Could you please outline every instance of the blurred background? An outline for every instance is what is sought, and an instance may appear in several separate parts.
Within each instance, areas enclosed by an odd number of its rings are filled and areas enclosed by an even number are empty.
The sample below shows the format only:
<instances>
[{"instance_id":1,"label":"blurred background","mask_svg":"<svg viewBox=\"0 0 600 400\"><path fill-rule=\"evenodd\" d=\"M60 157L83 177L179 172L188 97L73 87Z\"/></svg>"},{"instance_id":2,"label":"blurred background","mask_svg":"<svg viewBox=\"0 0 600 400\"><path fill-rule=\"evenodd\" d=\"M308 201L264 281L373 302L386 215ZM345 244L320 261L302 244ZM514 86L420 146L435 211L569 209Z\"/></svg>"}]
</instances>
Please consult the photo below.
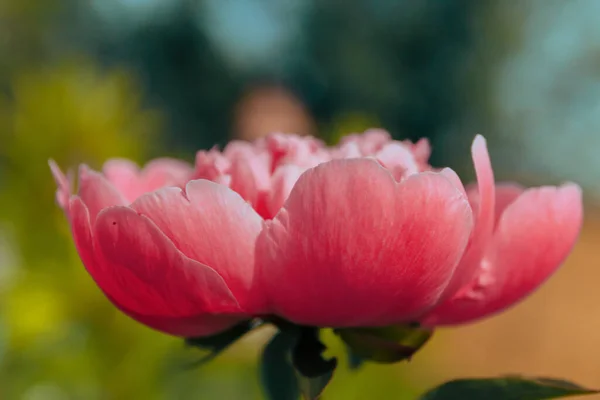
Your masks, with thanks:
<instances>
[{"instance_id":1,"label":"blurred background","mask_svg":"<svg viewBox=\"0 0 600 400\"><path fill-rule=\"evenodd\" d=\"M97 168L109 157L129 157L141 163L164 154L192 161L196 151L237 138L253 139L274 130L316 135L333 144L344 134L380 125L400 139L427 137L433 142L433 165L450 165L469 181L473 176L468 148L476 132L487 137L497 178L529 184L555 184L567 179L580 183L586 191L587 215L582 239L563 269L533 297L504 315L472 326L439 331L430 345L409 364L367 367L358 374L341 367L327 393L326 399L412 398L425 388L455 376L518 373L563 377L600 387L600 296L598 292L600 223L594 211L600 197L600 2L596 0L419 0L0 0L0 398L33 400L104 399L261 399L255 362L266 333L253 335L226 352L218 361L196 370L185 367L200 355L177 340L142 327L119 314L100 293L81 265L62 214L54 202L54 185L46 161L54 157L63 168L83 161Z\"/></svg>"}]
</instances>

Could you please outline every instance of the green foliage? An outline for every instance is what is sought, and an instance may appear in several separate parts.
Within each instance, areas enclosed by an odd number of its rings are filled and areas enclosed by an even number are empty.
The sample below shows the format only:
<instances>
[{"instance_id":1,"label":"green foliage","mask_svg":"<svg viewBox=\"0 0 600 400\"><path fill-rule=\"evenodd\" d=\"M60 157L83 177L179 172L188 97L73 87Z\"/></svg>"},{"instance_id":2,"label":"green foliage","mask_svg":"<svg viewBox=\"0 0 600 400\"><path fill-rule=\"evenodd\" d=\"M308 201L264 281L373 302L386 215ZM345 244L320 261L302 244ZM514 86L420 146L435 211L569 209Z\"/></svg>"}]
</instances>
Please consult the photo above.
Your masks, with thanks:
<instances>
[{"instance_id":1,"label":"green foliage","mask_svg":"<svg viewBox=\"0 0 600 400\"><path fill-rule=\"evenodd\" d=\"M263 350L260 363L261 379L265 393L269 400L295 400L299 398L300 392L296 376L291 360L291 352L296 343L297 339L295 335L288 332L277 332L267 344Z\"/></svg>"},{"instance_id":2,"label":"green foliage","mask_svg":"<svg viewBox=\"0 0 600 400\"><path fill-rule=\"evenodd\" d=\"M471 399L502 400L542 400L599 393L598 391L585 388L567 381L545 378L504 377L502 378L480 379L460 379L446 383L423 395L422 400L450 400Z\"/></svg>"},{"instance_id":3,"label":"green foliage","mask_svg":"<svg viewBox=\"0 0 600 400\"><path fill-rule=\"evenodd\" d=\"M261 321L250 321L252 320L240 323L225 331L215 335L205 337L189 338L185 340L186 344L206 351L207 354L194 364L200 365L213 359L238 340L247 333L261 325Z\"/></svg>"},{"instance_id":4,"label":"green foliage","mask_svg":"<svg viewBox=\"0 0 600 400\"><path fill-rule=\"evenodd\" d=\"M340 337L350 348L354 355L367 360L383 363L393 363L404 360L409 359L428 342L434 331L415 325L396 325L387 327L375 328L358 328L340 329L335 331Z\"/></svg>"},{"instance_id":5,"label":"green foliage","mask_svg":"<svg viewBox=\"0 0 600 400\"><path fill-rule=\"evenodd\" d=\"M292 351L292 364L297 373L300 390L306 400L315 400L319 398L332 379L337 366L337 358L331 358L327 359L322 356L327 347L321 342L319 335L319 330L315 328L301 328L298 339Z\"/></svg>"}]
</instances>

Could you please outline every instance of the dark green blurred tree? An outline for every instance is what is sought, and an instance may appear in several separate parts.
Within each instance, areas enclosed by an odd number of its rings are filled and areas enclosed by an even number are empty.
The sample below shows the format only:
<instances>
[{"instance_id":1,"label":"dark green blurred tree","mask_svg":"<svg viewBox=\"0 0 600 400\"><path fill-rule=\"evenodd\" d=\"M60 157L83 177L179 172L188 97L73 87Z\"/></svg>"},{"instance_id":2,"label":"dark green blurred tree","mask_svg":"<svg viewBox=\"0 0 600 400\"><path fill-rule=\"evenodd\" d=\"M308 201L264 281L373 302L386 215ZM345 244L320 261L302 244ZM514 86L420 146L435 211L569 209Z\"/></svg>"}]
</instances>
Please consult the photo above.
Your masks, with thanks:
<instances>
[{"instance_id":1,"label":"dark green blurred tree","mask_svg":"<svg viewBox=\"0 0 600 400\"><path fill-rule=\"evenodd\" d=\"M327 128L339 118L357 112L368 116L400 137L434 137L463 116L464 106L461 71L477 37L471 26L471 19L488 3L465 0L451 1L332 0L324 1L306 0L302 2L304 12L298 14L300 28L289 45L267 62L250 64L245 68L233 68L216 41L210 39L210 26L202 23L202 16L206 11L207 0L195 2L177 0L168 12L157 12L150 17L131 20L129 28L115 31L114 24L100 23L92 8L82 13L88 20L85 48L108 64L127 64L143 78L149 104L167 109L170 144L182 149L205 147L224 142L231 129L231 112L244 87L257 82L272 82L285 85L299 95L327 134ZM267 9L283 7L278 1L263 0L257 4ZM238 39L243 45L245 38L241 34Z\"/></svg>"}]
</instances>

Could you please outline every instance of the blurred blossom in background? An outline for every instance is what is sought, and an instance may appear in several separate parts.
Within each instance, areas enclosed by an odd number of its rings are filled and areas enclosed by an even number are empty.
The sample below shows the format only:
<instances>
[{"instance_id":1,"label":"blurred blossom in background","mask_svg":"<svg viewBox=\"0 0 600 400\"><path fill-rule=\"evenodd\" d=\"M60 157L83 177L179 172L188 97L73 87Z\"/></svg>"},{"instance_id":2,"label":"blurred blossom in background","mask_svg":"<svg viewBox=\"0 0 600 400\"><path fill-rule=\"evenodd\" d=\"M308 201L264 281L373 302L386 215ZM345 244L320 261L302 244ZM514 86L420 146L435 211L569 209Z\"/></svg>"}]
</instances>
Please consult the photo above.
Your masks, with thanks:
<instances>
[{"instance_id":1,"label":"blurred blossom in background","mask_svg":"<svg viewBox=\"0 0 600 400\"><path fill-rule=\"evenodd\" d=\"M433 164L453 166L467 181L473 177L468 147L476 132L487 136L497 177L535 185L571 180L582 184L587 195L588 209L582 240L564 268L533 297L504 315L470 327L438 332L433 342L408 365L368 366L361 373L340 372L327 392L327 399L409 398L426 387L454 376L511 372L562 376L593 386L600 386L597 357L600 314L593 313L600 299L597 293L600 229L595 210L600 193L600 30L597 20L600 4L595 0L550 0L510 1L272 0L240 1L200 0L2 0L0 10L0 399L262 399L256 376L257 343L264 342L266 334L253 335L224 354L217 362L198 368L188 368L202 354L184 347L182 341L156 333L122 316L100 293L82 266L73 247L64 218L54 203L54 185L46 161L52 157L62 166L86 162L97 169L106 158L127 157L141 163L157 156L176 156L192 162L196 150L224 144L233 137L252 139L274 131L316 135L333 144L344 134L375 126L387 128L397 139L428 137L433 144Z\"/></svg>"}]
</instances>

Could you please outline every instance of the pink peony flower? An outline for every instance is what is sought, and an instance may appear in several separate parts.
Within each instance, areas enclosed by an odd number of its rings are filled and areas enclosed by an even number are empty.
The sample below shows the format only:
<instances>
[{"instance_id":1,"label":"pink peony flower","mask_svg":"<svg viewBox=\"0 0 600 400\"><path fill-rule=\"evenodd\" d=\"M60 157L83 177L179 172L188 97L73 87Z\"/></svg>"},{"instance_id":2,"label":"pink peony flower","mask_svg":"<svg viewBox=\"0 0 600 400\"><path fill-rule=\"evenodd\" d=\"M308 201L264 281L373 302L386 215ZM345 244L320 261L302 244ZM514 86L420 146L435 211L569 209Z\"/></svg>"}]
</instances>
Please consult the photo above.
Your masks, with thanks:
<instances>
[{"instance_id":1,"label":"pink peony flower","mask_svg":"<svg viewBox=\"0 0 600 400\"><path fill-rule=\"evenodd\" d=\"M471 147L478 183L466 189L452 169L435 170L428 163L430 148L426 140L415 143L393 141L385 131L376 130L348 137L338 146L329 148L314 138L277 134L252 143L233 141L221 152L216 149L197 153L195 172L176 162L152 163L141 172L125 161L107 163L103 175L81 167L79 193L73 196L67 179L52 162L51 166L59 187L57 197L70 221L77 249L88 271L111 300L126 314L151 327L179 336L211 335L249 317L274 315L299 324L326 327L371 327L418 321L428 326L464 323L501 311L528 295L555 271L570 251L579 233L582 217L581 190L574 184L525 190L513 184L495 184L484 138L478 136Z\"/></svg>"}]
</instances>

